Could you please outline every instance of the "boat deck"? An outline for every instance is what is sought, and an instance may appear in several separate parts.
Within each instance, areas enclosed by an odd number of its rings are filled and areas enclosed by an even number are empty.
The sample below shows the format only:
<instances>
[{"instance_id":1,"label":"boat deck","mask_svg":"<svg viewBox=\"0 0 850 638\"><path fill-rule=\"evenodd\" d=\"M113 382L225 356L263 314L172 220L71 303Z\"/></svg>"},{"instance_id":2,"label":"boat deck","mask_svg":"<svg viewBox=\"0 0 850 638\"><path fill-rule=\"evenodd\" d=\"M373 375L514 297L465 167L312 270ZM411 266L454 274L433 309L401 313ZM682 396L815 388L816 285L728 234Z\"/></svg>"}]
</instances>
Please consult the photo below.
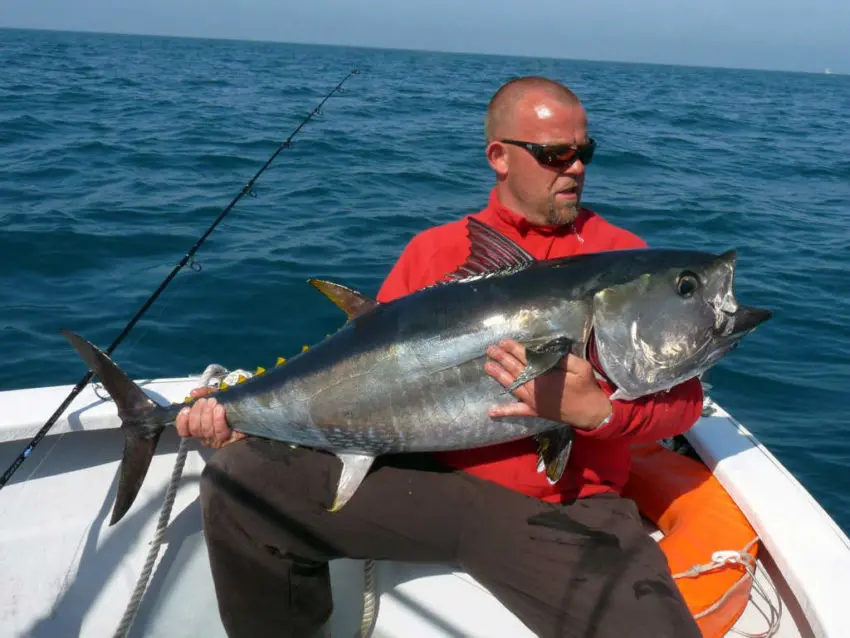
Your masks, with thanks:
<instances>
[{"instance_id":1,"label":"boat deck","mask_svg":"<svg viewBox=\"0 0 850 638\"><path fill-rule=\"evenodd\" d=\"M0 495L0 617L4 636L111 636L118 625L147 554L180 441L173 430L165 432L135 506L117 526L107 527L123 443L111 402L103 402L89 386L78 398ZM839 604L850 587L850 542L795 480L780 485L777 476L764 476L772 491L770 503L756 491L762 470L744 457L757 442L718 407L714 415L702 418L688 438L743 509L764 540L757 577L770 599L769 603L754 593L745 614L729 635L740 635L737 629L758 636L769 630L772 613L780 637L850 636L850 624ZM376 564L380 607L374 637L439 637L533 638L532 634L468 574L445 567L383 562ZM194 446L187 459L166 538L130 636L225 636L217 612L201 526L197 483L210 450ZM62 387L0 392L0 465L6 467L72 388ZM335 605L330 635L354 635L361 621L364 562L341 559L332 563ZM195 378L159 380L142 386L161 400L180 400L196 382ZM785 525L797 530L775 530L777 510L783 512ZM752 490L744 490L737 473L745 472Z\"/></svg>"}]
</instances>

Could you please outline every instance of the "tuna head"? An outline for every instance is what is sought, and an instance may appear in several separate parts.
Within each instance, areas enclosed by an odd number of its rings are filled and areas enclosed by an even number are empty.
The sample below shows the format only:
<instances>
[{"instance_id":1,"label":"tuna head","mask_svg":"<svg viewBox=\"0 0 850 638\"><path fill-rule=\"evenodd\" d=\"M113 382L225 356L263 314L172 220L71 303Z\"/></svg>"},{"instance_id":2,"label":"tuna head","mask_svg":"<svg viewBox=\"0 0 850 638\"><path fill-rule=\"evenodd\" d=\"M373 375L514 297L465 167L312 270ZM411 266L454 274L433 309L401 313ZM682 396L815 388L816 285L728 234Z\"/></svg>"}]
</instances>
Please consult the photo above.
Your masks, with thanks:
<instances>
[{"instance_id":1,"label":"tuna head","mask_svg":"<svg viewBox=\"0 0 850 638\"><path fill-rule=\"evenodd\" d=\"M771 311L738 305L734 294L735 250L717 257L698 253L680 253L681 257L672 260L659 258L654 267L644 268L642 275L599 291L593 298L593 331L598 360L605 373L618 388L613 398L630 400L670 388L705 371L738 345L741 339L771 316Z\"/></svg>"}]
</instances>

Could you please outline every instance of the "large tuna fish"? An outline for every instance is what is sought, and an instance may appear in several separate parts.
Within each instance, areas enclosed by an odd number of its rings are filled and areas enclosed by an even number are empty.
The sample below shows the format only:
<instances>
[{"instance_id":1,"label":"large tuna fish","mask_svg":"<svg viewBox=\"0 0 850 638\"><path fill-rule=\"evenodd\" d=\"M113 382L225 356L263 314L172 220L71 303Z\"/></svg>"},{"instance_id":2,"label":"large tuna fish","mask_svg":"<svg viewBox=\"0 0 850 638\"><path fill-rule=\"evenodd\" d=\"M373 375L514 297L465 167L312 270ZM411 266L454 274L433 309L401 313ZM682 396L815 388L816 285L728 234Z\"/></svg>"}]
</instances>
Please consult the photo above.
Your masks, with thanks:
<instances>
[{"instance_id":1,"label":"large tuna fish","mask_svg":"<svg viewBox=\"0 0 850 638\"><path fill-rule=\"evenodd\" d=\"M733 290L735 252L716 255L695 251L638 249L538 261L515 243L473 218L467 218L471 249L468 261L446 281L383 305L335 283L310 280L350 315L347 323L334 334L284 365L217 393L232 430L334 452L343 463L333 510L341 508L354 494L377 455L472 448L537 435L551 482L559 480L569 455L571 429L561 423L530 417L490 418L487 411L493 405L516 400L484 370L486 347L508 337L526 345L528 365L512 389L548 371L568 352L584 358L592 341L604 374L618 387L614 398L629 400L667 389L706 370L737 345L740 339L769 317L771 312L737 305ZM163 428L174 423L182 404L158 406L100 350L74 333L62 331L114 398L126 438L118 491L110 525L118 521L130 507L140 487Z\"/></svg>"}]
</instances>

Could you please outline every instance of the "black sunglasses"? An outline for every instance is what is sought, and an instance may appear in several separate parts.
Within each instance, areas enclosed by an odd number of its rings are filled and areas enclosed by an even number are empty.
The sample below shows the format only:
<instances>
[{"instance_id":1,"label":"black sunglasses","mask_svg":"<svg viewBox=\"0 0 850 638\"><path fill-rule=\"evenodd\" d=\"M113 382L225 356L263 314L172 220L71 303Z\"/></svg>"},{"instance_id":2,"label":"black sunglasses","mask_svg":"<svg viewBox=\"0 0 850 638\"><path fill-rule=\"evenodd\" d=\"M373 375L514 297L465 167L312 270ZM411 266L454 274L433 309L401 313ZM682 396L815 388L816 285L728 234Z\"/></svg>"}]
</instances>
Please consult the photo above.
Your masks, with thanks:
<instances>
[{"instance_id":1,"label":"black sunglasses","mask_svg":"<svg viewBox=\"0 0 850 638\"><path fill-rule=\"evenodd\" d=\"M591 161L597 144L593 138L589 138L587 142L577 147L572 145L563 144L559 145L544 145L509 139L502 139L500 142L521 147L527 150L540 164L557 169L562 169L574 163L577 159L587 166Z\"/></svg>"}]
</instances>

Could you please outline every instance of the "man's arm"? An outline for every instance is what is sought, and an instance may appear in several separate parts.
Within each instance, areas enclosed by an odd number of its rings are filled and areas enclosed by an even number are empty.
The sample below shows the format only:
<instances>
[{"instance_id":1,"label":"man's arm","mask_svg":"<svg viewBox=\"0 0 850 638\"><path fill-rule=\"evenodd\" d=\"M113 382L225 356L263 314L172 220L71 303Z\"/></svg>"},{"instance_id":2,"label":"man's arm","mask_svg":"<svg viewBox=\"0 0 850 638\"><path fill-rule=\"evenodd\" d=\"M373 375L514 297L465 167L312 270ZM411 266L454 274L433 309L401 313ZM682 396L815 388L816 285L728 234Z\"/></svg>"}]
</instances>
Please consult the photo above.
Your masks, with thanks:
<instances>
[{"instance_id":1,"label":"man's arm","mask_svg":"<svg viewBox=\"0 0 850 638\"><path fill-rule=\"evenodd\" d=\"M676 386L665 392L661 392L631 401L612 400L612 414L608 423L594 429L576 431L579 436L601 439L625 437L636 443L654 441L682 434L693 426L700 416L703 403L702 383L695 377ZM611 392L612 388L602 384L606 392Z\"/></svg>"},{"instance_id":2,"label":"man's arm","mask_svg":"<svg viewBox=\"0 0 850 638\"><path fill-rule=\"evenodd\" d=\"M626 437L635 442L652 441L680 434L690 428L700 415L703 397L701 382L695 378L678 385L666 392L657 393L634 401L609 400L615 389L613 385L596 379L590 362L569 354L551 371L519 387L513 394L518 402L492 407L488 413L493 417L516 416L538 416L572 425L579 436L602 439ZM505 340L487 350L490 359L485 366L485 371L506 387L510 386L524 369L526 362L524 346L512 340Z\"/></svg>"},{"instance_id":3,"label":"man's arm","mask_svg":"<svg viewBox=\"0 0 850 638\"><path fill-rule=\"evenodd\" d=\"M603 439L627 437L636 442L658 440L679 434L689 429L699 417L703 400L702 386L698 379L689 380L668 391L629 402L608 400L614 389L611 385L597 381L589 363L571 355L560 367L520 388L515 395L522 402L496 408L490 412L494 416L518 415L537 416L535 396L545 397L539 407L541 416L573 424L579 436ZM435 281L436 275L426 273L423 267L429 261L419 254L422 237L416 237L406 247L383 283L377 296L378 301L384 303L413 292ZM525 365L524 348L515 343L520 350L506 352L496 347L487 354L496 353L496 357L484 368L506 386L512 383ZM618 237L617 248L637 248L647 245L635 236ZM598 428L599 421L610 415L608 421Z\"/></svg>"}]
</instances>

